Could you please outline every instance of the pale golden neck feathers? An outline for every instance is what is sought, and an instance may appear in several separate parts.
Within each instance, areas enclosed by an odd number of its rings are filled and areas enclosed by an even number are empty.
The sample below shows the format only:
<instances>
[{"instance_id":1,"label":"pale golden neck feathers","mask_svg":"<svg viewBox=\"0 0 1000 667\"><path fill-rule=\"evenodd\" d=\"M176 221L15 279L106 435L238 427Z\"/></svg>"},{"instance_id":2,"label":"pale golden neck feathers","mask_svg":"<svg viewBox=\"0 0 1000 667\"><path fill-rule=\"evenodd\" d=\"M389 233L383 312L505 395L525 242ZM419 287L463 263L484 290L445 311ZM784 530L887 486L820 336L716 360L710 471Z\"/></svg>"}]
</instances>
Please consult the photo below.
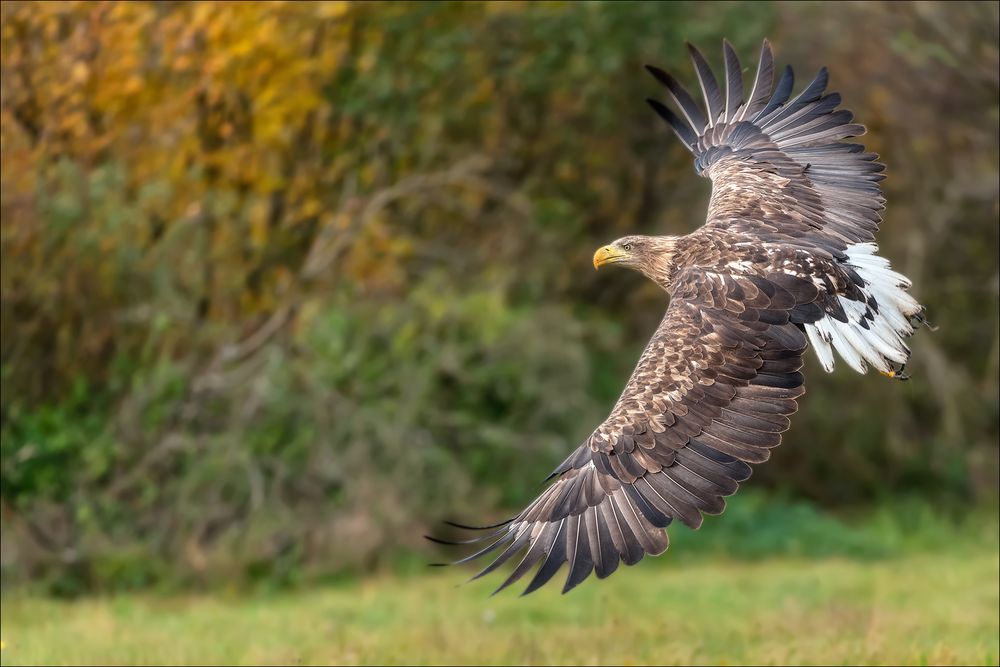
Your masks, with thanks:
<instances>
[{"instance_id":1,"label":"pale golden neck feathers","mask_svg":"<svg viewBox=\"0 0 1000 667\"><path fill-rule=\"evenodd\" d=\"M676 271L676 265L675 261L678 243L678 237L664 236L649 237L650 246L644 257L644 261L637 267L643 274L658 284L664 289L669 291Z\"/></svg>"}]
</instances>

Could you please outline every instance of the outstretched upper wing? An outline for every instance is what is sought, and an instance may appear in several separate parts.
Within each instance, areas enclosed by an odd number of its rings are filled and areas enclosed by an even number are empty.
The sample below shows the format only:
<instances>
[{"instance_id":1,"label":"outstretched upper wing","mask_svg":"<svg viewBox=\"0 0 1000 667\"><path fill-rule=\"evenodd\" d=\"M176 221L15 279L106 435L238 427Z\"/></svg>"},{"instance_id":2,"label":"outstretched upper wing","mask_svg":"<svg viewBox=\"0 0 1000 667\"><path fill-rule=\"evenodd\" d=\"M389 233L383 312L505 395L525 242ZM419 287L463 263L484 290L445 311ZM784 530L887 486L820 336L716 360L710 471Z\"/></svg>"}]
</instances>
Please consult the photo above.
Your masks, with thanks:
<instances>
[{"instance_id":1,"label":"outstretched upper wing","mask_svg":"<svg viewBox=\"0 0 1000 667\"><path fill-rule=\"evenodd\" d=\"M840 139L863 134L866 128L852 122L852 112L836 109L841 100L838 93L824 94L828 78L825 67L799 95L790 100L794 79L791 67L786 67L776 87L772 88L774 67L770 44L764 40L756 76L745 98L740 63L730 43L724 42L725 78L724 95L700 51L689 45L708 115L670 74L652 66L646 68L665 85L680 115L655 100L647 100L695 156L696 171L714 181L706 225L755 235L764 240L793 240L838 254L849 245L873 241L885 202L878 184L883 178L883 165L860 144L841 143Z\"/></svg>"},{"instance_id":2,"label":"outstretched upper wing","mask_svg":"<svg viewBox=\"0 0 1000 667\"><path fill-rule=\"evenodd\" d=\"M675 518L690 526L699 527L703 515L722 512L725 500L751 472L748 464L765 461L789 424L788 416L796 410L796 400L804 391L800 357L807 343L802 332L788 320L797 306L813 302L818 289L810 282L786 274L730 276L689 267L678 276L668 310L608 419L551 474L557 480L515 518L493 527L499 530L476 541L487 541L486 547L458 563L499 551L495 560L476 576L488 574L516 554L525 553L500 590L539 566L525 593L530 592L548 581L565 561L570 564L564 592L583 581L593 570L602 578L614 571L620 562L635 564L647 553L658 554L669 546L664 528Z\"/></svg>"}]
</instances>

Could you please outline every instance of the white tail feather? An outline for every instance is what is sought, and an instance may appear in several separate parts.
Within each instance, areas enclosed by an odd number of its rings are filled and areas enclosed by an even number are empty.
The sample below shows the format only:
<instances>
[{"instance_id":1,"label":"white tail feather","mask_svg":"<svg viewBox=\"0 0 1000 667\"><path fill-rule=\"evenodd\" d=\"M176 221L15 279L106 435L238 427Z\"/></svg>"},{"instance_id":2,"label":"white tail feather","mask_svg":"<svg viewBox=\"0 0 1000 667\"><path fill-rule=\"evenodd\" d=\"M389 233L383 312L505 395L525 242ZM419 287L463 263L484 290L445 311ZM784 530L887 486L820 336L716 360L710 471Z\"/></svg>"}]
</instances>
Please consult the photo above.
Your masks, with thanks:
<instances>
[{"instance_id":1,"label":"white tail feather","mask_svg":"<svg viewBox=\"0 0 1000 667\"><path fill-rule=\"evenodd\" d=\"M862 302L839 297L849 322L842 322L829 316L805 327L807 335L824 369L829 373L834 367L831 345L849 366L860 373L866 373L868 364L885 373L892 371L892 364L904 364L910 355L903 339L914 332L909 318L921 312L923 307L905 290L912 285L908 279L890 268L889 260L876 254L878 247L871 242L851 246L847 249L848 265L853 268L866 284L861 290L877 304L877 310Z\"/></svg>"},{"instance_id":2,"label":"white tail feather","mask_svg":"<svg viewBox=\"0 0 1000 667\"><path fill-rule=\"evenodd\" d=\"M830 343L818 332L817 327L811 324L807 324L805 328L811 345L818 357L822 366L827 372L831 372L834 368L834 359Z\"/></svg>"}]
</instances>

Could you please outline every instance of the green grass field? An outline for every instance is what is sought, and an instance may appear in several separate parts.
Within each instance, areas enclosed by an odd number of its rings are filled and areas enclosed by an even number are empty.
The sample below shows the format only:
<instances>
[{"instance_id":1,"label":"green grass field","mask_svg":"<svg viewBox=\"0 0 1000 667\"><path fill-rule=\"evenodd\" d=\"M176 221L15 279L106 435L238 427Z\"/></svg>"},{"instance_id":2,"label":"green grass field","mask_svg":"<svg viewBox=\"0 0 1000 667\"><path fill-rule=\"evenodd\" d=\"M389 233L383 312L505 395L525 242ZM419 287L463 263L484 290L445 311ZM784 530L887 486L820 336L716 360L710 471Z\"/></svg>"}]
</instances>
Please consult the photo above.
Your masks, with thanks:
<instances>
[{"instance_id":1,"label":"green grass field","mask_svg":"<svg viewBox=\"0 0 1000 667\"><path fill-rule=\"evenodd\" d=\"M488 598L495 581L458 586L469 572L454 570L414 576L388 576L306 592L264 595L176 596L132 595L67 602L7 594L2 605L3 664L144 663L396 664L401 663L502 664L507 663L650 664L998 664L998 555L995 546L979 545L873 560L842 558L808 559L781 557L740 563L714 558L704 561L647 561L600 583L592 579L565 597L556 586L521 599L515 591Z\"/></svg>"}]
</instances>

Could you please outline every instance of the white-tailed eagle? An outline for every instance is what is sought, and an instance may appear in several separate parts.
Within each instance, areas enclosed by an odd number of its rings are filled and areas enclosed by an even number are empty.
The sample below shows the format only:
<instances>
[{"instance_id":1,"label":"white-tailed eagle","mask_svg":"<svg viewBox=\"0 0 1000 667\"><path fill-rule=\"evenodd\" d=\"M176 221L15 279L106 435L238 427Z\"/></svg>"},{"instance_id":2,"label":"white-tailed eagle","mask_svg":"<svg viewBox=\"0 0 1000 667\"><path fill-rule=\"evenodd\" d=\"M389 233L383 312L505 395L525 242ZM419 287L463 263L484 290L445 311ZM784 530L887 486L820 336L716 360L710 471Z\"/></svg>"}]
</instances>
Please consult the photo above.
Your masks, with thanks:
<instances>
[{"instance_id":1,"label":"white-tailed eagle","mask_svg":"<svg viewBox=\"0 0 1000 667\"><path fill-rule=\"evenodd\" d=\"M745 89L739 60L729 42L724 42L725 77L721 88L700 51L688 45L704 99L700 106L672 76L654 66L647 69L665 86L676 112L655 100L648 100L694 157L696 171L714 182L705 225L685 236L627 236L597 250L593 265L620 264L643 273L670 294L669 307L608 418L550 475L555 481L513 519L489 527L490 534L464 543L483 542L486 546L458 563L493 554L495 558L477 577L490 573L517 554L521 559L498 591L537 568L525 594L548 582L564 562L569 564L564 593L594 573L600 578L669 547L665 528L675 520L697 529L704 514L721 514L725 501L780 442L804 389L801 358L810 343L825 370L833 371L835 350L847 365L863 374L870 365L888 377L901 377L910 353L904 341L923 320L923 307L906 292L911 283L878 255L875 237L885 200L879 187L884 167L861 144L840 141L865 132L840 105L838 93L824 93L828 76L825 68L794 98L792 69L787 66L774 87L772 48L764 41L755 78Z\"/></svg>"}]
</instances>

